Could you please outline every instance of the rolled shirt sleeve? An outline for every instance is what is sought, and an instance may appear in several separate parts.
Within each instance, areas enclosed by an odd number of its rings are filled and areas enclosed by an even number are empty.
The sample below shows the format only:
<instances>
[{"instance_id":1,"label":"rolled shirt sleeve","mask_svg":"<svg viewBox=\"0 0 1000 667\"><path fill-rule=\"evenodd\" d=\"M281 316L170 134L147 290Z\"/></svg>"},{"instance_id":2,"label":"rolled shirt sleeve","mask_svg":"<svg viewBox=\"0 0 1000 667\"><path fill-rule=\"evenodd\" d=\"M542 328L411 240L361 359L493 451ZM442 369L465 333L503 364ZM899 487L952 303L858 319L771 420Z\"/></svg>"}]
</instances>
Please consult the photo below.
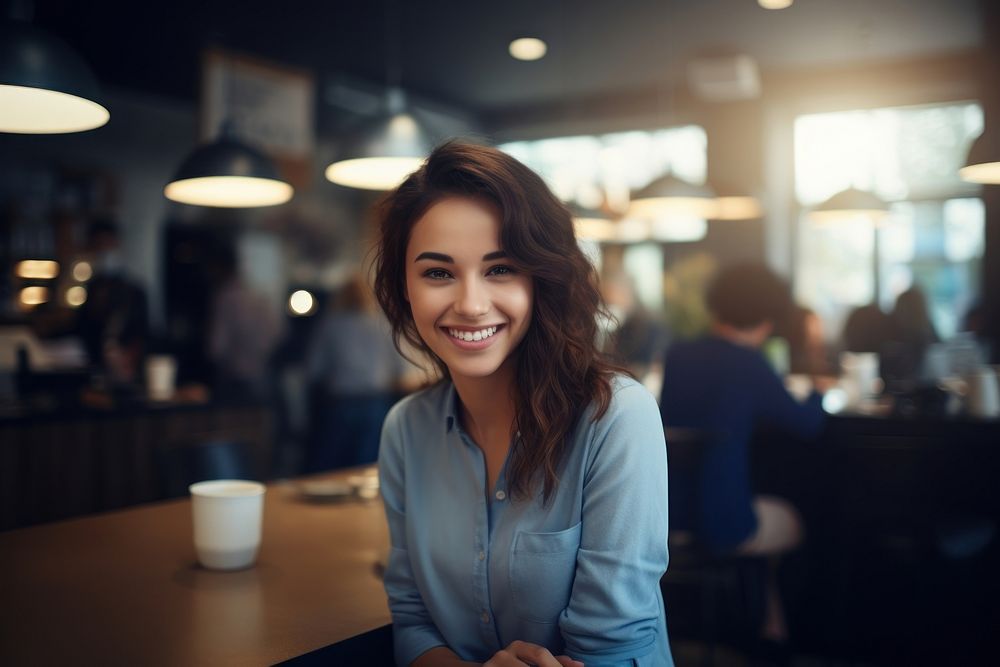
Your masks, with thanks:
<instances>
[{"instance_id":1,"label":"rolled shirt sleeve","mask_svg":"<svg viewBox=\"0 0 1000 667\"><path fill-rule=\"evenodd\" d=\"M630 383L619 388L608 414L595 424L595 443L584 479L582 509L582 535L570 601L559 620L567 654L591 667L626 665L660 665L670 658L659 654L665 632L659 582L668 564L667 458L662 424L655 400L641 385Z\"/></svg>"}]
</instances>

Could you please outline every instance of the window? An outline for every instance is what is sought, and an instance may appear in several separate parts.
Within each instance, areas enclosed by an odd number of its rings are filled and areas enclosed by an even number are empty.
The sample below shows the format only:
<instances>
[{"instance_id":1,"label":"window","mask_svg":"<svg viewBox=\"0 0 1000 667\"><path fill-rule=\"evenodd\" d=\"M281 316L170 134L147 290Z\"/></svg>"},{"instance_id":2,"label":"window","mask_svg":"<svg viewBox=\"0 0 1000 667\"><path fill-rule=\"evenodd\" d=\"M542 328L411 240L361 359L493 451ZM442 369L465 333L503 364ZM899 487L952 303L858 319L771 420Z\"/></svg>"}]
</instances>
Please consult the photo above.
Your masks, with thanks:
<instances>
[{"instance_id":1,"label":"window","mask_svg":"<svg viewBox=\"0 0 1000 667\"><path fill-rule=\"evenodd\" d=\"M566 202L574 202L586 208L603 209L621 212L627 208L631 191L641 188L656 178L668 173L695 184L702 184L706 181L707 139L704 129L697 126L684 126L650 131L630 131L600 135L565 137L506 143L499 147L541 175L557 197ZM640 299L647 308L659 312L663 306L662 271L649 270L652 266L662 267L662 254L658 246L640 245L626 252L625 270L635 281ZM599 265L600 252L595 243L581 242L586 253Z\"/></svg>"},{"instance_id":2,"label":"window","mask_svg":"<svg viewBox=\"0 0 1000 667\"><path fill-rule=\"evenodd\" d=\"M976 187L960 180L958 174L972 140L983 130L982 108L973 102L943 105L889 108L798 116L794 126L796 196L804 214L800 216L796 264L796 294L800 301L816 310L828 324L829 334L837 335L848 310L876 299L888 313L899 293L915 284L923 288L939 335L947 338L959 329L963 315L977 297L983 244L984 209ZM851 186L873 192L892 204L890 219L876 230L870 221L851 221L837 226L816 226L808 220L804 212L835 193ZM874 294L876 269L880 294ZM876 236L879 257L875 261Z\"/></svg>"}]
</instances>

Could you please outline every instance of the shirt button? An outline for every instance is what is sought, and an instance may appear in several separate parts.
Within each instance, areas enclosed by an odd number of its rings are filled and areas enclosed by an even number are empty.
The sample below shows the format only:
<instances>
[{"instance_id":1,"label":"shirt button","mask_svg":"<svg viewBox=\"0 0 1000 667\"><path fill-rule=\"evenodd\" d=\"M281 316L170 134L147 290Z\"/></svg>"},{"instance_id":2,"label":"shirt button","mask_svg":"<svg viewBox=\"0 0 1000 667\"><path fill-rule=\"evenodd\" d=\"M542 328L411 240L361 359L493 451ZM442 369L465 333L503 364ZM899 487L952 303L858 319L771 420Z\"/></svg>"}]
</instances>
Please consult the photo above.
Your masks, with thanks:
<instances>
[{"instance_id":1,"label":"shirt button","mask_svg":"<svg viewBox=\"0 0 1000 667\"><path fill-rule=\"evenodd\" d=\"M485 560L486 556L485 552L484 551L480 551L478 555L478 559L481 561Z\"/></svg>"},{"instance_id":2,"label":"shirt button","mask_svg":"<svg viewBox=\"0 0 1000 667\"><path fill-rule=\"evenodd\" d=\"M486 611L481 614L480 620L481 618L482 623L489 623L490 617L489 619L489 615Z\"/></svg>"},{"instance_id":3,"label":"shirt button","mask_svg":"<svg viewBox=\"0 0 1000 667\"><path fill-rule=\"evenodd\" d=\"M495 495L496 499L502 501L506 498L506 493L502 490L498 490Z\"/></svg>"}]
</instances>

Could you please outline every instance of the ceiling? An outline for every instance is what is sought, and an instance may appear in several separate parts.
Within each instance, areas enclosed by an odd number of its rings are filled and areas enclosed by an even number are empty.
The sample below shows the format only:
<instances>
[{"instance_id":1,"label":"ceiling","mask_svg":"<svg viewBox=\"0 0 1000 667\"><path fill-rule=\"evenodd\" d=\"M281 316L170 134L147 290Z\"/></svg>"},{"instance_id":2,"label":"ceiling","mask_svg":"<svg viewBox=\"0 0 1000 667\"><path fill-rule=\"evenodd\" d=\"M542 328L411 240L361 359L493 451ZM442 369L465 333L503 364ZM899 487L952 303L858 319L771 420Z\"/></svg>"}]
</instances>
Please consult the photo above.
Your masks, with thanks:
<instances>
[{"instance_id":1,"label":"ceiling","mask_svg":"<svg viewBox=\"0 0 1000 667\"><path fill-rule=\"evenodd\" d=\"M348 2L177 0L171 2L35 0L35 23L61 36L83 54L106 86L196 100L200 49L213 44L314 71L323 84L338 78L380 84L387 80L387 63L397 64L404 89L476 115L570 99L653 89L678 72L687 59L699 55L744 53L755 57L764 72L904 59L965 51L981 46L983 35L978 0L797 0L789 10L766 11L753 0L509 0L502 3L467 0ZM541 36L550 44L545 59L529 63L512 60L505 50L510 39L528 34Z\"/></svg>"}]
</instances>

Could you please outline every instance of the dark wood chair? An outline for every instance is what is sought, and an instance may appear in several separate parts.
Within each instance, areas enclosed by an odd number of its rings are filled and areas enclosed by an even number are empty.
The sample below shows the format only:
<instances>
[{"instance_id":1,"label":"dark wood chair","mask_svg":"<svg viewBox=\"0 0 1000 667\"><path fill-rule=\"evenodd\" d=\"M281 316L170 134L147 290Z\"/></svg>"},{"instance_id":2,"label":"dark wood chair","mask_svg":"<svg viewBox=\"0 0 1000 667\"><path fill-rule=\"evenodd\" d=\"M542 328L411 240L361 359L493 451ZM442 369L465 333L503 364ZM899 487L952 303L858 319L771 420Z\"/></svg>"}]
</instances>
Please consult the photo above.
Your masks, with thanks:
<instances>
[{"instance_id":1,"label":"dark wood chair","mask_svg":"<svg viewBox=\"0 0 1000 667\"><path fill-rule=\"evenodd\" d=\"M725 633L727 618L736 620L727 627L752 627L755 618L759 618L762 608L764 563L761 559L716 552L706 547L698 538L696 510L699 504L701 469L705 453L713 445L719 434L700 429L667 427L665 431L668 452L670 519L671 528L668 537L670 560L668 569L660 583L669 615L672 600L682 600L673 594L685 589L695 593L688 596L689 607L693 600L697 600L699 626L693 634L707 645L702 665L719 665L718 648ZM678 618L681 631L685 624ZM746 635L745 629L741 629L738 635Z\"/></svg>"}]
</instances>

